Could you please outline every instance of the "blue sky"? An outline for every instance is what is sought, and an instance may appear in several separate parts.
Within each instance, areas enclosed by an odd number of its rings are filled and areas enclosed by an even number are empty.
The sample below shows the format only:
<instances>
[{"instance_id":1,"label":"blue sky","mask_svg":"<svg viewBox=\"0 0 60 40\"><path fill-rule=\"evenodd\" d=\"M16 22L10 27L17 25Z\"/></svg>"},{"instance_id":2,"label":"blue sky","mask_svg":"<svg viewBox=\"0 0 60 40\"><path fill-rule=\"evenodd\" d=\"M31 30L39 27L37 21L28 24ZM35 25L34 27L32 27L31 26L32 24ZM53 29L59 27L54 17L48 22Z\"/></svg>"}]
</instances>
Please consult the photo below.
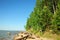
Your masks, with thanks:
<instances>
[{"instance_id":1,"label":"blue sky","mask_svg":"<svg viewBox=\"0 0 60 40\"><path fill-rule=\"evenodd\" d=\"M24 27L24 26L26 23L27 19L32 11L33 11L36 1L37 0L0 0L0 30L25 30Z\"/></svg>"}]
</instances>

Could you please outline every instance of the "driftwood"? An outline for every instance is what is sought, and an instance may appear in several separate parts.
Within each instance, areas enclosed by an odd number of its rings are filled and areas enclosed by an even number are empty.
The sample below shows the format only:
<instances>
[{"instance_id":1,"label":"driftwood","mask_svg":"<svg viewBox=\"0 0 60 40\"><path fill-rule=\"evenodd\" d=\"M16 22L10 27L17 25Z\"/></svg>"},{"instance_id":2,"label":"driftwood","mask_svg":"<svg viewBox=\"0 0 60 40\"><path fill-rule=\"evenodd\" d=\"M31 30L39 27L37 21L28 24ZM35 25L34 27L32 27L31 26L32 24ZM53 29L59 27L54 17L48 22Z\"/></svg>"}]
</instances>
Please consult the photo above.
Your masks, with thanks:
<instances>
[{"instance_id":1,"label":"driftwood","mask_svg":"<svg viewBox=\"0 0 60 40\"><path fill-rule=\"evenodd\" d=\"M25 32L21 32L16 36L15 35L14 40L25 40L29 37L29 33Z\"/></svg>"},{"instance_id":2,"label":"driftwood","mask_svg":"<svg viewBox=\"0 0 60 40\"><path fill-rule=\"evenodd\" d=\"M30 39L34 39L38 38L34 35L30 33L26 32L21 32L23 33L19 33L18 35L14 37L14 40L24 40Z\"/></svg>"},{"instance_id":3,"label":"driftwood","mask_svg":"<svg viewBox=\"0 0 60 40\"><path fill-rule=\"evenodd\" d=\"M26 40L28 38L28 34L27 36L16 39L17 40Z\"/></svg>"}]
</instances>

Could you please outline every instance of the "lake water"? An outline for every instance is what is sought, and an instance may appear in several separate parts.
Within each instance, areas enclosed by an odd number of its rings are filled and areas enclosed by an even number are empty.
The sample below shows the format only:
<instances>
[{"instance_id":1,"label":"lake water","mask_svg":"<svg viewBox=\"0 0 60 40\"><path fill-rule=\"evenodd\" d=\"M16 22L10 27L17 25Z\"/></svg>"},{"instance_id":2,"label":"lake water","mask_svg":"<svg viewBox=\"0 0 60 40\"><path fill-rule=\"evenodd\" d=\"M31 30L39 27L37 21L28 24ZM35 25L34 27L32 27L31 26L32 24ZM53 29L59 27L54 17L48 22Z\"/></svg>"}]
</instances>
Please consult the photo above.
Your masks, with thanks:
<instances>
[{"instance_id":1,"label":"lake water","mask_svg":"<svg viewBox=\"0 0 60 40\"><path fill-rule=\"evenodd\" d=\"M13 40L14 35L20 32L21 31L6 31L0 30L0 40Z\"/></svg>"}]
</instances>

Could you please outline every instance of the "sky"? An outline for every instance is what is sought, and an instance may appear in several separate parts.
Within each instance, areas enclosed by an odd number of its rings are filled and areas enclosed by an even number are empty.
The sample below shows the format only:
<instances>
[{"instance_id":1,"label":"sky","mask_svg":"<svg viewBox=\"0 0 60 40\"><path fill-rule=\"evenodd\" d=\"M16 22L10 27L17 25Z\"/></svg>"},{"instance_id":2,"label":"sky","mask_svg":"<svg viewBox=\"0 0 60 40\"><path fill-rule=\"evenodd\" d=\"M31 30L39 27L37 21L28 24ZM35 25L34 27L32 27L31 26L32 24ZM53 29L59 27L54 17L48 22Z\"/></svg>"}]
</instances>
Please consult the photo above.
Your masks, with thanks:
<instances>
[{"instance_id":1,"label":"sky","mask_svg":"<svg viewBox=\"0 0 60 40\"><path fill-rule=\"evenodd\" d=\"M20 30L18 31L23 30L25 30L24 26L26 25L27 19L32 11L33 11L36 1L37 0L0 0L0 30Z\"/></svg>"}]
</instances>

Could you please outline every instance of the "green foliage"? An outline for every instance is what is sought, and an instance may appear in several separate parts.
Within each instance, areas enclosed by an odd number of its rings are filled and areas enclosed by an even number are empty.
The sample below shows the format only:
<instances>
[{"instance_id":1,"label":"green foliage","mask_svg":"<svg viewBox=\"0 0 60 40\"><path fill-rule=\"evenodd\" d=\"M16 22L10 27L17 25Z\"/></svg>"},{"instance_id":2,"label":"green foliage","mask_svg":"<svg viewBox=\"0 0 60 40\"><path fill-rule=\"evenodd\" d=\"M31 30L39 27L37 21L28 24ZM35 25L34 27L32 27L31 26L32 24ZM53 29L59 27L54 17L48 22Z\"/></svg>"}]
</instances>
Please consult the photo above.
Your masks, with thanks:
<instances>
[{"instance_id":1,"label":"green foliage","mask_svg":"<svg viewBox=\"0 0 60 40\"><path fill-rule=\"evenodd\" d=\"M47 6L44 6L43 10L41 11L39 21L40 21L40 25L42 28L42 30L46 31L44 29L48 28L48 30L51 24L50 22L51 22L52 13L50 11Z\"/></svg>"},{"instance_id":2,"label":"green foliage","mask_svg":"<svg viewBox=\"0 0 60 40\"><path fill-rule=\"evenodd\" d=\"M53 32L58 33L56 32L60 31L60 13L59 15L60 11L60 1L58 0L53 1L55 0L36 0L36 5L33 12L31 13L29 18L27 19L27 23L25 27L27 31L30 30L32 31L30 32L39 33L37 32L41 33L39 32L45 32L47 30L53 30Z\"/></svg>"},{"instance_id":3,"label":"green foliage","mask_svg":"<svg viewBox=\"0 0 60 40\"><path fill-rule=\"evenodd\" d=\"M54 15L53 14L52 24L52 28L55 33L59 33L60 29L60 9L57 9Z\"/></svg>"}]
</instances>

